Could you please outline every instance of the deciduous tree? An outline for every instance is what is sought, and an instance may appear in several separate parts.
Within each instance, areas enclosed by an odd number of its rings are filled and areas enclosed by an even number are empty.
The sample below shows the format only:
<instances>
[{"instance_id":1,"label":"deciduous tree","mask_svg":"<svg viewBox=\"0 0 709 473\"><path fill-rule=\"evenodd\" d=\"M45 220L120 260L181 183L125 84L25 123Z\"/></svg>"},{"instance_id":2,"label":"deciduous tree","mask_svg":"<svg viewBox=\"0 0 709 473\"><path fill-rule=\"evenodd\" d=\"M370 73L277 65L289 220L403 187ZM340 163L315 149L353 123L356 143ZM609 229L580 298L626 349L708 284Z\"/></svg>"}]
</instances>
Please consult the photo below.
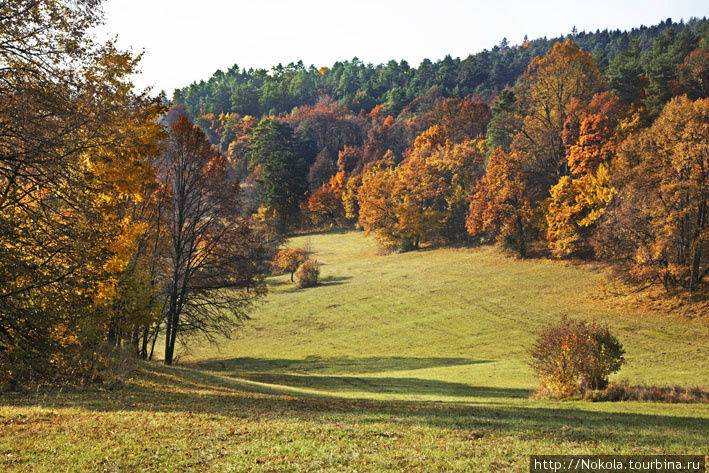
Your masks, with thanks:
<instances>
[{"instance_id":1,"label":"deciduous tree","mask_svg":"<svg viewBox=\"0 0 709 473\"><path fill-rule=\"evenodd\" d=\"M165 363L172 364L177 338L197 332L211 340L216 334L229 335L234 326L248 317L246 310L255 296L263 293L262 276L265 271L265 252L252 233L248 218L243 215L238 182L231 182L227 177L226 159L208 143L203 132L181 116L171 127L166 151L160 160L159 178L171 188L171 200L168 215L167 231L170 241L166 290L166 322Z\"/></svg>"}]
</instances>

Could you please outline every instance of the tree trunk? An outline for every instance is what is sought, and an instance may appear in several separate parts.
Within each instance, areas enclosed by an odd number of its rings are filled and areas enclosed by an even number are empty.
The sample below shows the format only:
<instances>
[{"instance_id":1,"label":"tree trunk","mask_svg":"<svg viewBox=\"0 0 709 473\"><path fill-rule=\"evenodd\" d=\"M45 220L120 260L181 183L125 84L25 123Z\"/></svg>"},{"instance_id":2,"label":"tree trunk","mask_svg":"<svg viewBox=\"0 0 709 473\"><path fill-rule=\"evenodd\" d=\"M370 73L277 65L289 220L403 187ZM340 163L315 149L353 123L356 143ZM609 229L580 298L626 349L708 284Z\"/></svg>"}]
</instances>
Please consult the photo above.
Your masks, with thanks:
<instances>
[{"instance_id":1,"label":"tree trunk","mask_svg":"<svg viewBox=\"0 0 709 473\"><path fill-rule=\"evenodd\" d=\"M168 325L168 329L166 329L165 356L164 364L171 365L173 362L174 350L175 346L179 316L176 311L171 310L168 316L169 321Z\"/></svg>"},{"instance_id":2,"label":"tree trunk","mask_svg":"<svg viewBox=\"0 0 709 473\"><path fill-rule=\"evenodd\" d=\"M521 257L524 258L526 257L526 246L524 232L524 225L520 216L517 218L518 244L518 250Z\"/></svg>"}]
</instances>

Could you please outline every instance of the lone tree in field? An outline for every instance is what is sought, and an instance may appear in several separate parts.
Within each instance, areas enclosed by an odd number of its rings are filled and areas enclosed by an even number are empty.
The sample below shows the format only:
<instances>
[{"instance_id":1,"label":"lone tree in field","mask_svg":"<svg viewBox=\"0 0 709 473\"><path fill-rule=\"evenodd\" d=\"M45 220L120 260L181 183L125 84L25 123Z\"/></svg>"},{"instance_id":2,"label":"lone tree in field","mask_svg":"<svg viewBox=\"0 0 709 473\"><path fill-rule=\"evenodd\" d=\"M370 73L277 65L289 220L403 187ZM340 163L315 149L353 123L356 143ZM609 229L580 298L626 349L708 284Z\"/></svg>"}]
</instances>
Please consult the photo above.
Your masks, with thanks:
<instances>
[{"instance_id":1,"label":"lone tree in field","mask_svg":"<svg viewBox=\"0 0 709 473\"><path fill-rule=\"evenodd\" d=\"M275 271L279 273L290 272L290 278L291 282L294 282L294 274L300 265L307 261L307 253L304 249L294 248L292 249L284 249L278 252L275 257L273 263L274 272Z\"/></svg>"},{"instance_id":2,"label":"lone tree in field","mask_svg":"<svg viewBox=\"0 0 709 473\"><path fill-rule=\"evenodd\" d=\"M228 335L236 323L248 318L245 310L256 296L263 292L262 277L265 271L265 252L252 233L248 220L243 216L238 183L228 180L225 159L208 143L203 132L181 115L171 127L167 148L159 168L159 177L170 187L172 194L168 216L167 231L170 241L169 255L167 259L165 364L172 364L177 334L200 333L210 339L217 334Z\"/></svg>"}]
</instances>

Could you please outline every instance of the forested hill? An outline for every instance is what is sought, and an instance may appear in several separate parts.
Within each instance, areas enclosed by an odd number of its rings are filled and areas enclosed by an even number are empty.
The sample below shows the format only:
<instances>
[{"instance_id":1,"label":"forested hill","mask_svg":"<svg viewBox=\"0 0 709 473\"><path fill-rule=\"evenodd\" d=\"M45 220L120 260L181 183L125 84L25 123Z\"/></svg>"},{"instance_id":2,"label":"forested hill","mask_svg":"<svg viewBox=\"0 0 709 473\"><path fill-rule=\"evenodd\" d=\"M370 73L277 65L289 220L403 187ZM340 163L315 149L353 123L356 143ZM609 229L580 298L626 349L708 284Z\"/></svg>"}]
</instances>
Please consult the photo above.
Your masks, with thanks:
<instances>
[{"instance_id":1,"label":"forested hill","mask_svg":"<svg viewBox=\"0 0 709 473\"><path fill-rule=\"evenodd\" d=\"M183 104L194 119L209 114L217 115L231 113L255 116L284 114L299 106L315 104L321 96L328 96L356 113L367 112L381 104L386 113L396 117L419 97L430 95L437 97L463 97L473 94L490 102L502 88L513 86L534 57L546 54L555 42L570 39L585 51L591 53L600 70L611 83L622 81L625 73L638 67L646 70L652 67L653 55L649 54L657 37L669 31L666 43L659 52L672 53L673 48L682 49L682 44L689 33L697 33L704 28L707 22L705 18L676 23L669 19L651 27L641 26L627 31L615 30L611 31L581 32L574 30L566 37L542 38L526 41L519 45L510 45L505 38L495 47L461 59L448 56L435 62L426 59L416 68L403 61L377 65L367 64L356 58L326 67L305 66L301 61L284 66L280 64L270 69L243 69L236 64L225 72L218 69L208 81L195 82L186 87L174 91L173 104Z\"/></svg>"}]
</instances>

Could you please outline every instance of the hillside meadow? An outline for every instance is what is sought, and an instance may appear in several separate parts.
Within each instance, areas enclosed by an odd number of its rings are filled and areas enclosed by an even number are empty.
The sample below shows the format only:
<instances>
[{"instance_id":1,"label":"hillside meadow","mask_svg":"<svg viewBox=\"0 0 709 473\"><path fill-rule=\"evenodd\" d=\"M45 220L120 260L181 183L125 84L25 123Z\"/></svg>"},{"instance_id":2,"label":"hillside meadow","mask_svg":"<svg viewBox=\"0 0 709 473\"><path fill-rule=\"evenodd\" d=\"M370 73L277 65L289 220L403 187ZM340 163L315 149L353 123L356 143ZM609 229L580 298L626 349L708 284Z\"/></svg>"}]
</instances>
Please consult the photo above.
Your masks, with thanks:
<instances>
[{"instance_id":1,"label":"hillside meadow","mask_svg":"<svg viewBox=\"0 0 709 473\"><path fill-rule=\"evenodd\" d=\"M250 320L232 337L211 345L195 339L178 355L176 367L141 362L127 380L88 387L1 394L0 401L0 470L7 471L213 471L217 472L528 471L528 455L547 453L709 453L709 405L636 402L541 401L528 398L538 383L528 364L528 349L540 329L565 315L608 324L626 347L627 364L610 379L636 383L709 387L709 324L705 316L686 317L646 308L613 294L622 290L602 268L540 259L517 260L492 247L435 249L385 255L374 240L360 232L306 234L292 239L287 246L307 248L321 264L322 286L298 290L285 275L269 277L269 294L252 312Z\"/></svg>"}]
</instances>

